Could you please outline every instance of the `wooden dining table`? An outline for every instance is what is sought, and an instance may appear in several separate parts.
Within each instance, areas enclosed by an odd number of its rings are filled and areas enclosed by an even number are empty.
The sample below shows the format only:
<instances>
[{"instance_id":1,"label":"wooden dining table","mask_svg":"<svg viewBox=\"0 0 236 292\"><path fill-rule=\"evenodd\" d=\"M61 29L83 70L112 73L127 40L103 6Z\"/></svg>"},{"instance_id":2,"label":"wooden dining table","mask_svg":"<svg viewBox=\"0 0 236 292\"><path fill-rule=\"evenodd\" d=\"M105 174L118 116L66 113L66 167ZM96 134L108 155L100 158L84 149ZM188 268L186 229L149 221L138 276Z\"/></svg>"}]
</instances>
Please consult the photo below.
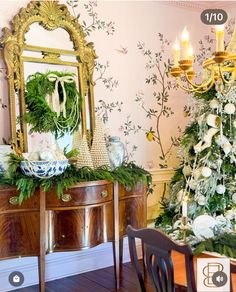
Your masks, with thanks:
<instances>
[{"instance_id":1,"label":"wooden dining table","mask_svg":"<svg viewBox=\"0 0 236 292\"><path fill-rule=\"evenodd\" d=\"M172 257L174 268L174 275L175 283L179 285L184 286L186 287L187 283L186 278L185 266L185 262L184 255L180 254L176 252L172 252ZM217 257L212 255L206 254L200 254L199 256L195 256L194 259L194 263L195 277L197 277L197 258L217 258ZM232 273L233 292L236 292L236 275Z\"/></svg>"}]
</instances>

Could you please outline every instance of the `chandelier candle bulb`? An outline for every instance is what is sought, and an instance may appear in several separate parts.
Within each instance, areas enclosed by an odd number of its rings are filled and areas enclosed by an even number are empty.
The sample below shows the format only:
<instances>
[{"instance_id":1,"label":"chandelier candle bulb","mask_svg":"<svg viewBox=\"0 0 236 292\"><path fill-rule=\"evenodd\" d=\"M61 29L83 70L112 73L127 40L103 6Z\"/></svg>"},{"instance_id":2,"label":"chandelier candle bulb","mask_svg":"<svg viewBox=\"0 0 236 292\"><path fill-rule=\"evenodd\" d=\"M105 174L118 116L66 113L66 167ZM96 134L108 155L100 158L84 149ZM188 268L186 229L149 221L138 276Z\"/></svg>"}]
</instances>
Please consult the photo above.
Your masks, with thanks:
<instances>
[{"instance_id":1,"label":"chandelier candle bulb","mask_svg":"<svg viewBox=\"0 0 236 292\"><path fill-rule=\"evenodd\" d=\"M217 25L215 26L216 36L216 52L223 52L224 50L224 26L223 24L221 25Z\"/></svg>"},{"instance_id":2,"label":"chandelier candle bulb","mask_svg":"<svg viewBox=\"0 0 236 292\"><path fill-rule=\"evenodd\" d=\"M174 66L175 68L179 67L179 63L178 63L180 59L180 44L177 38L176 38L175 42L173 46L173 52L174 62Z\"/></svg>"},{"instance_id":3,"label":"chandelier candle bulb","mask_svg":"<svg viewBox=\"0 0 236 292\"><path fill-rule=\"evenodd\" d=\"M185 27L183 31L182 30L181 39L181 44L183 49L182 52L182 59L185 60L189 60L189 33L186 27Z\"/></svg>"},{"instance_id":4,"label":"chandelier candle bulb","mask_svg":"<svg viewBox=\"0 0 236 292\"><path fill-rule=\"evenodd\" d=\"M193 51L194 53L192 45L190 42L188 49L188 56L189 60L193 61L194 57Z\"/></svg>"}]
</instances>

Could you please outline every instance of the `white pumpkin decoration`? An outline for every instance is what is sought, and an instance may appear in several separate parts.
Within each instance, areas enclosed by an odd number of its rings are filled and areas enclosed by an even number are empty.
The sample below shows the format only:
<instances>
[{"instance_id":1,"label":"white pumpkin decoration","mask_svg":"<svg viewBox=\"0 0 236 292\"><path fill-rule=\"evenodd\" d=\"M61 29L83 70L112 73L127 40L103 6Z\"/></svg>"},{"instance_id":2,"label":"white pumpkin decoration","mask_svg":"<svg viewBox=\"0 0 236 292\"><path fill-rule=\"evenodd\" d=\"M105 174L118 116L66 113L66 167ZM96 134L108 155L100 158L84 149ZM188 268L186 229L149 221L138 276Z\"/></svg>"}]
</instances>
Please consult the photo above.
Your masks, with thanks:
<instances>
[{"instance_id":1,"label":"white pumpkin decoration","mask_svg":"<svg viewBox=\"0 0 236 292\"><path fill-rule=\"evenodd\" d=\"M200 206L204 206L207 202L207 200L205 196L201 195L200 195L197 200L197 202Z\"/></svg>"},{"instance_id":2,"label":"white pumpkin decoration","mask_svg":"<svg viewBox=\"0 0 236 292\"><path fill-rule=\"evenodd\" d=\"M226 104L224 108L224 112L227 114L234 114L236 109L234 104L230 103L229 103L227 104Z\"/></svg>"},{"instance_id":3,"label":"white pumpkin decoration","mask_svg":"<svg viewBox=\"0 0 236 292\"><path fill-rule=\"evenodd\" d=\"M212 170L208 167L203 167L201 171L202 176L206 178L210 177L212 173Z\"/></svg>"},{"instance_id":4,"label":"white pumpkin decoration","mask_svg":"<svg viewBox=\"0 0 236 292\"><path fill-rule=\"evenodd\" d=\"M209 114L207 117L207 124L212 127L215 128L219 128L221 120L219 116L213 114Z\"/></svg>"},{"instance_id":5,"label":"white pumpkin decoration","mask_svg":"<svg viewBox=\"0 0 236 292\"><path fill-rule=\"evenodd\" d=\"M192 171L192 169L189 165L185 165L183 168L182 173L183 171L184 176L186 176L186 177L191 175Z\"/></svg>"},{"instance_id":6,"label":"white pumpkin decoration","mask_svg":"<svg viewBox=\"0 0 236 292\"><path fill-rule=\"evenodd\" d=\"M235 205L236 203L236 194L235 192L232 196L232 200Z\"/></svg>"},{"instance_id":7,"label":"white pumpkin decoration","mask_svg":"<svg viewBox=\"0 0 236 292\"><path fill-rule=\"evenodd\" d=\"M217 193L220 194L224 194L226 190L226 187L224 185L220 184L221 185L217 185L216 190Z\"/></svg>"},{"instance_id":8,"label":"white pumpkin decoration","mask_svg":"<svg viewBox=\"0 0 236 292\"><path fill-rule=\"evenodd\" d=\"M228 139L223 135L218 135L215 140L215 141L218 146L221 146L224 145L227 141L228 143Z\"/></svg>"},{"instance_id":9,"label":"white pumpkin decoration","mask_svg":"<svg viewBox=\"0 0 236 292\"><path fill-rule=\"evenodd\" d=\"M210 108L213 109L218 109L219 105L219 101L216 99L212 99L209 104Z\"/></svg>"}]
</instances>

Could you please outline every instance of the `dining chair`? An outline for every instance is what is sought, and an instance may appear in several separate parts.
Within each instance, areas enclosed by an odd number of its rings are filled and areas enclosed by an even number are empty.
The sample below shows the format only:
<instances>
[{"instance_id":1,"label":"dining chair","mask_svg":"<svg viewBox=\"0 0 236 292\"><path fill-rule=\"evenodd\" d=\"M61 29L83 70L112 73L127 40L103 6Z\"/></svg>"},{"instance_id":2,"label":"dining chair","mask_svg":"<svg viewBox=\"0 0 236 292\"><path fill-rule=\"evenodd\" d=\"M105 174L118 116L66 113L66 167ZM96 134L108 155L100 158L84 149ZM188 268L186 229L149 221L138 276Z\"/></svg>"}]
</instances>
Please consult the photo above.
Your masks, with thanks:
<instances>
[{"instance_id":1,"label":"dining chair","mask_svg":"<svg viewBox=\"0 0 236 292\"><path fill-rule=\"evenodd\" d=\"M236 263L232 263L231 261L230 266L230 274L236 274ZM230 283L231 287L231 291L233 292L233 279L231 275L231 282Z\"/></svg>"},{"instance_id":2,"label":"dining chair","mask_svg":"<svg viewBox=\"0 0 236 292\"><path fill-rule=\"evenodd\" d=\"M187 282L187 286L185 291L192 292L197 292L196 287L194 273L193 254L191 248L185 244L181 245L176 243L163 233L156 229L147 228L136 230L130 224L127 228L128 241L131 260L134 265L141 289L142 292L148 292L148 290L145 286L145 278L142 273L139 263L136 245L136 239L140 239L145 251L143 255L145 259L145 266L152 280L156 292L175 292L174 273L174 268L170 252L175 251L184 255L185 257L185 267Z\"/></svg>"}]
</instances>

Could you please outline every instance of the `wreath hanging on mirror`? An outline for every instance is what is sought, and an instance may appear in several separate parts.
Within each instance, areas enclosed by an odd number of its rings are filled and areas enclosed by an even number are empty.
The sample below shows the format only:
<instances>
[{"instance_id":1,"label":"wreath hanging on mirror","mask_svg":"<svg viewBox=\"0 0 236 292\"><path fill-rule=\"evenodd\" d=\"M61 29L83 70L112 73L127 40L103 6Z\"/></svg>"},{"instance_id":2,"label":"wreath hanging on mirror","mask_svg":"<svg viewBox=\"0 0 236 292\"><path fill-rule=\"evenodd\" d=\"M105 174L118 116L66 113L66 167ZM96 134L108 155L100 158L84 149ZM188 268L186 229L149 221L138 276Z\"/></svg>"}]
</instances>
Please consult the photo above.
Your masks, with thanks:
<instances>
[{"instance_id":1,"label":"wreath hanging on mirror","mask_svg":"<svg viewBox=\"0 0 236 292\"><path fill-rule=\"evenodd\" d=\"M50 71L45 74L38 72L28 77L26 83L26 92L25 96L26 100L26 109L25 120L31 126L30 132L37 132L41 133L46 132L52 132L56 138L60 137L69 132L72 133L79 128L81 118L82 98L77 89L76 83L74 78L75 74L73 73L53 71Z\"/></svg>"}]
</instances>

